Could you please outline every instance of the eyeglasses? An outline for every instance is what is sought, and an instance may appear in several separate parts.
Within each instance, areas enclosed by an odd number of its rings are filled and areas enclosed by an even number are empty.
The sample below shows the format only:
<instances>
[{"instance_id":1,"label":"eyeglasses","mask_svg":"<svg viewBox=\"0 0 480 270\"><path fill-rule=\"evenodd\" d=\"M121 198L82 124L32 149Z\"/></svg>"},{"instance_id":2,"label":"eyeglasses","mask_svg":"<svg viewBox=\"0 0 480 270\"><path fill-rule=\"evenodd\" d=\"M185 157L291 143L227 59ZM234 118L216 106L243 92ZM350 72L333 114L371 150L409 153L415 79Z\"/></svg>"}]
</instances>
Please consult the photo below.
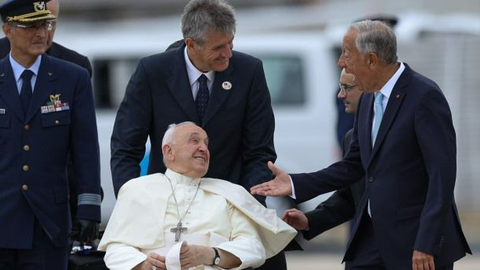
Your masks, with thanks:
<instances>
[{"instance_id":1,"label":"eyeglasses","mask_svg":"<svg viewBox=\"0 0 480 270\"><path fill-rule=\"evenodd\" d=\"M29 24L27 24L13 23L13 26L19 28L23 29L30 32L35 32L39 30L40 29L44 29L48 31L52 31L55 27L56 26L56 22L54 21L41 21L41 22Z\"/></svg>"},{"instance_id":2,"label":"eyeglasses","mask_svg":"<svg viewBox=\"0 0 480 270\"><path fill-rule=\"evenodd\" d=\"M353 88L357 86L358 85L350 85L339 83L339 87L343 94L346 95L347 95L349 91Z\"/></svg>"}]
</instances>

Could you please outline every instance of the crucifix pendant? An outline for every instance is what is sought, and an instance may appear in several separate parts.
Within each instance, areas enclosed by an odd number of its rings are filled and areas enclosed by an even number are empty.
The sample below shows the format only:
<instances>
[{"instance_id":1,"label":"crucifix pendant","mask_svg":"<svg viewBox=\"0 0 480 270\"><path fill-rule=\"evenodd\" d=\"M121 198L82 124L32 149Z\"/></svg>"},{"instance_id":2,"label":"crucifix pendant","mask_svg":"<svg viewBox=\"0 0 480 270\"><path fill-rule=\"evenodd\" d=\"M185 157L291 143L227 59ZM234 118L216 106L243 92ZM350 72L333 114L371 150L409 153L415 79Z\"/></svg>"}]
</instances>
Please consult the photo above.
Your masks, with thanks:
<instances>
[{"instance_id":1,"label":"crucifix pendant","mask_svg":"<svg viewBox=\"0 0 480 270\"><path fill-rule=\"evenodd\" d=\"M170 232L175 233L175 242L178 242L180 238L182 232L187 232L187 227L182 227L182 223L180 220L177 224L176 228L171 228Z\"/></svg>"}]
</instances>

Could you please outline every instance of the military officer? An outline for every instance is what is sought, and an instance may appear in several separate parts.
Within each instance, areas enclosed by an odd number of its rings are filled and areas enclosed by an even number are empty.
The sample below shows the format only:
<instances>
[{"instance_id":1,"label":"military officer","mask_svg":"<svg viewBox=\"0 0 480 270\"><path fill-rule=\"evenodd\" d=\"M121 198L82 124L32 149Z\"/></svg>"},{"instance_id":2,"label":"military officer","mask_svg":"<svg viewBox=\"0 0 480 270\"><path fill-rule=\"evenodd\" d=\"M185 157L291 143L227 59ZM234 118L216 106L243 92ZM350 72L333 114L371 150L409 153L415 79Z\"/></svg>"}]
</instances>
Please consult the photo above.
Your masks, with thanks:
<instances>
[{"instance_id":1,"label":"military officer","mask_svg":"<svg viewBox=\"0 0 480 270\"><path fill-rule=\"evenodd\" d=\"M98 224L100 220L100 179L98 139L91 83L87 70L71 63L48 56L45 52L48 47L48 32L52 30L55 17L46 7L47 0L7 0L0 7L4 34L9 40L11 47L9 55L0 60L0 206L0 269L67 269L68 249L68 234L72 227L69 210L69 196L66 171L67 157L70 151L74 163L77 182L78 197L76 221L80 226L80 238L95 238L98 231Z\"/></svg>"}]
</instances>

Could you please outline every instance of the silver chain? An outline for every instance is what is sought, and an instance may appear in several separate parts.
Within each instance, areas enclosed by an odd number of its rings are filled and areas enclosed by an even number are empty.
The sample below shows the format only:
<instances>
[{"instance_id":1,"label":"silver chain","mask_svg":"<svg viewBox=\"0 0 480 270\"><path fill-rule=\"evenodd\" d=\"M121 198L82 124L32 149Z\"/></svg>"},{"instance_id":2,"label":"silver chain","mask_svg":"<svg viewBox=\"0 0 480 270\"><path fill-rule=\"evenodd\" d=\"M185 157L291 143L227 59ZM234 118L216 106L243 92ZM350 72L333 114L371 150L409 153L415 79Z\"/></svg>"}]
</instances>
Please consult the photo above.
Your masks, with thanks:
<instances>
[{"instance_id":1,"label":"silver chain","mask_svg":"<svg viewBox=\"0 0 480 270\"><path fill-rule=\"evenodd\" d=\"M197 186L197 188L191 203L190 204L186 210L183 216L181 218L180 215L179 208L177 200L175 194L175 190L173 187L172 181L170 179L166 174L164 174L165 176L168 180L170 184L170 186L172 190L172 194L174 199L177 212L179 218L179 222L182 222L183 218L185 217L192 205L197 195L201 183L201 179L199 182Z\"/></svg>"}]
</instances>

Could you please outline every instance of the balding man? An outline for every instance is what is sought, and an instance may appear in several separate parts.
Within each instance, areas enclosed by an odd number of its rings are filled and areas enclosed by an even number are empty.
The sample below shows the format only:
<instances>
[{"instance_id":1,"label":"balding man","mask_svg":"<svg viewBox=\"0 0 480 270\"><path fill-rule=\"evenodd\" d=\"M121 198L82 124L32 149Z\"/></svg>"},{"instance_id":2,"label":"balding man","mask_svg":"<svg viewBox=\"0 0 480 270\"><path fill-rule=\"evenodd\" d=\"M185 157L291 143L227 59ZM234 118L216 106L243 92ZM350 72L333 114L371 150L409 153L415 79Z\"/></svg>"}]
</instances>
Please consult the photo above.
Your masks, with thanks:
<instances>
[{"instance_id":1,"label":"balding man","mask_svg":"<svg viewBox=\"0 0 480 270\"><path fill-rule=\"evenodd\" d=\"M274 210L265 208L258 202L242 187L224 180L204 177L210 165L209 138L204 130L192 122L184 122L177 125L173 124L169 126L162 140L163 161L167 169L164 174L158 173L130 180L121 187L116 205L99 246L99 250L106 250L105 262L108 268L113 270L132 269L140 270L163 269L173 270L188 269L242 269L261 266L266 259L280 252L296 234L295 230L280 220Z\"/></svg>"}]
</instances>

